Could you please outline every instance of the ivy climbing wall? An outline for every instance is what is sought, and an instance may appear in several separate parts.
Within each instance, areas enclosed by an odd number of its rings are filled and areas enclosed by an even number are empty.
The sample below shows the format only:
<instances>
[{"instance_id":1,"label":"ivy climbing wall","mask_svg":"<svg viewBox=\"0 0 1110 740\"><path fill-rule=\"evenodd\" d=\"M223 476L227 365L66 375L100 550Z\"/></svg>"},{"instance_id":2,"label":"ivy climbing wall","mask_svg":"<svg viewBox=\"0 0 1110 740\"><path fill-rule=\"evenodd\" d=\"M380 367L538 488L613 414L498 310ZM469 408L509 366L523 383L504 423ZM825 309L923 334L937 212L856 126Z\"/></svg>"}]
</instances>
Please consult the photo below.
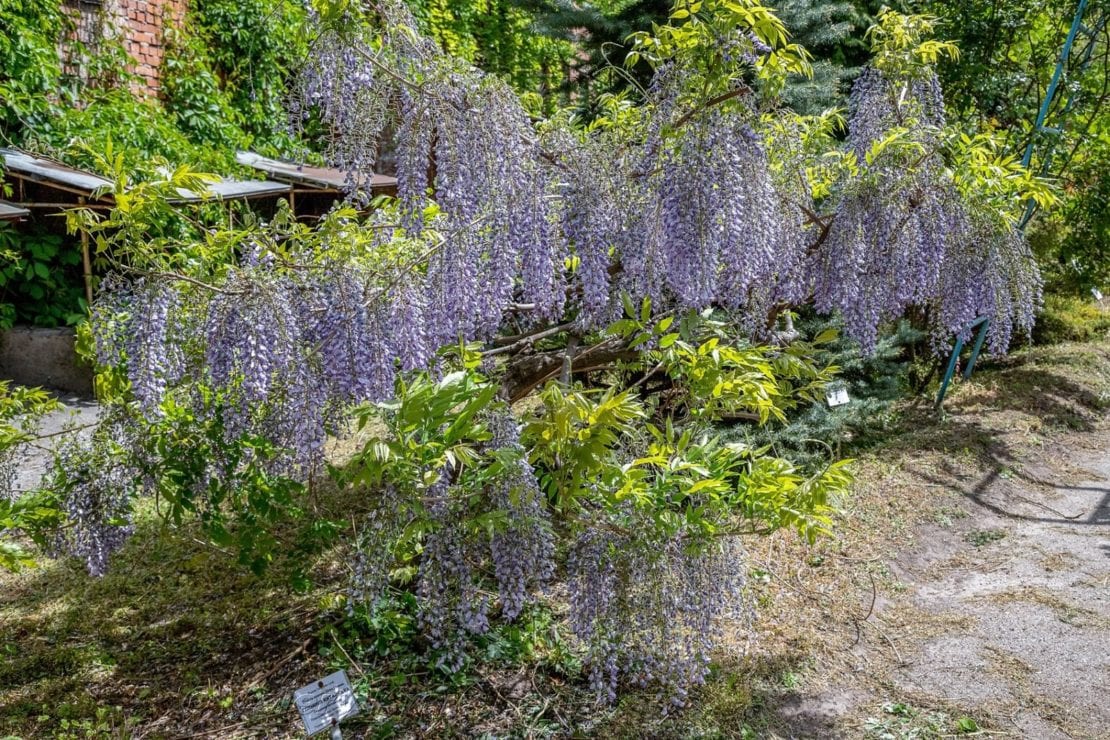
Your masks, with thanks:
<instances>
[{"instance_id":1,"label":"ivy climbing wall","mask_svg":"<svg viewBox=\"0 0 1110 740\"><path fill-rule=\"evenodd\" d=\"M135 93L156 98L161 90L160 75L167 44L167 35L183 23L187 0L85 0L65 0L62 7L72 22L69 37L94 51L102 38L109 37L119 40L132 61L129 71L138 76ZM76 64L63 50L63 58L69 74L82 75Z\"/></svg>"},{"instance_id":2,"label":"ivy climbing wall","mask_svg":"<svg viewBox=\"0 0 1110 740\"><path fill-rule=\"evenodd\" d=\"M141 91L156 97L160 89L160 72L165 50L167 32L180 27L183 21L186 7L186 0L113 0L113 14L116 26L123 34L124 47L135 63L134 71L142 80Z\"/></svg>"},{"instance_id":3,"label":"ivy climbing wall","mask_svg":"<svg viewBox=\"0 0 1110 740\"><path fill-rule=\"evenodd\" d=\"M99 0L66 0L60 7L68 18L70 26L66 30L65 37L59 48L63 71L68 76L86 83L88 76L86 61L87 55L98 52L105 31L103 17L102 6ZM80 42L80 46L73 42Z\"/></svg>"}]
</instances>

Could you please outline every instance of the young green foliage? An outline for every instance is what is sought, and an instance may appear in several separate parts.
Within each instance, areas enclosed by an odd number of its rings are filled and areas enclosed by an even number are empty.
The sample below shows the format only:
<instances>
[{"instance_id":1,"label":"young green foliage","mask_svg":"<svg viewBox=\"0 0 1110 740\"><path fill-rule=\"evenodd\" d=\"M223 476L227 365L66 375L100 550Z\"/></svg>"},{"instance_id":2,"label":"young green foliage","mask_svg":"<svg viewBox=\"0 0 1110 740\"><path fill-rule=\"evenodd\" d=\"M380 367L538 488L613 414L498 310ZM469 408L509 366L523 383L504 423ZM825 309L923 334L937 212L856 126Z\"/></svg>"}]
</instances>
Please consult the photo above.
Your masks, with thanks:
<instances>
[{"instance_id":1,"label":"young green foliage","mask_svg":"<svg viewBox=\"0 0 1110 740\"><path fill-rule=\"evenodd\" d=\"M14 570L35 565L35 556L14 539L14 535L22 534L41 547L47 543L49 532L60 523L62 516L56 505L40 496L30 495L13 487L16 466L21 464L26 444L37 440L36 428L39 418L58 407L57 401L44 391L16 386L4 379L0 384L0 568Z\"/></svg>"}]
</instances>

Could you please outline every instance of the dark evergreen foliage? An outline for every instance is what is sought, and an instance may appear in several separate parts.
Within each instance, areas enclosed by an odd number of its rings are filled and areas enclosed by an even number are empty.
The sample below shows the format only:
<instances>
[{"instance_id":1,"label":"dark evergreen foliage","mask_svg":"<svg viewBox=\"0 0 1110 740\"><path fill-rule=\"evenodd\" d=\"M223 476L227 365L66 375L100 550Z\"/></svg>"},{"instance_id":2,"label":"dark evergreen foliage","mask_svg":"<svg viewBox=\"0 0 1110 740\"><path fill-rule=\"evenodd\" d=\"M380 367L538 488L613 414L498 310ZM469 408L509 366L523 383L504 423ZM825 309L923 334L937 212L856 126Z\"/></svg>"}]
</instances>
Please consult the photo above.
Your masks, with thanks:
<instances>
[{"instance_id":1,"label":"dark evergreen foliage","mask_svg":"<svg viewBox=\"0 0 1110 740\"><path fill-rule=\"evenodd\" d=\"M806 406L790 416L786 424L755 427L747 424L732 428L729 436L755 446L772 445L775 453L816 468L847 455L851 455L891 430L898 420L895 402L906 398L926 377L936 360L925 347L926 333L916 328L907 320L900 321L881 336L872 354L864 353L857 342L844 333L842 321L807 312L794 324L803 339L810 339L830 329L840 332L835 340L820 345L815 358L819 363L840 367L836 386L847 390L850 401L842 406L831 407L826 403Z\"/></svg>"}]
</instances>

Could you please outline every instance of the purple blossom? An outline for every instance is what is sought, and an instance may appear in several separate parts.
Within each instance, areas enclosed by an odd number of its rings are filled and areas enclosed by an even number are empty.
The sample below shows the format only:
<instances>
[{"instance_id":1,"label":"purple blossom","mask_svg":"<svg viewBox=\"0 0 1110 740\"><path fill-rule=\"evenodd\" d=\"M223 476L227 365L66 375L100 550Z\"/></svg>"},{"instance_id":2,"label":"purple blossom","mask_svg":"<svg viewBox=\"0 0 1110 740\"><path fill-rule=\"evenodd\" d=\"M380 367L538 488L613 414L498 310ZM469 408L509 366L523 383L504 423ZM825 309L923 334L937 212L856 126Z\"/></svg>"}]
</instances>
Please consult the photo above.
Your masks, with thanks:
<instances>
[{"instance_id":1,"label":"purple blossom","mask_svg":"<svg viewBox=\"0 0 1110 740\"><path fill-rule=\"evenodd\" d=\"M509 410L495 414L491 420L493 439L490 444L501 458L506 469L492 485L490 495L491 506L504 512L507 520L505 527L491 534L490 547L496 580L498 584L502 616L509 620L515 619L524 607L531 587L544 584L552 577L554 570L554 542L544 494L540 490L533 470L520 443L518 423Z\"/></svg>"},{"instance_id":2,"label":"purple blossom","mask_svg":"<svg viewBox=\"0 0 1110 740\"><path fill-rule=\"evenodd\" d=\"M83 561L90 575L99 577L106 573L111 555L122 547L134 530L131 520L131 499L140 477L127 461L119 445L130 446L125 428L118 421L108 420L90 436L75 435L62 442L55 451L54 474L44 485L56 493L67 522L55 535L53 546L57 552L79 558Z\"/></svg>"},{"instance_id":3,"label":"purple blossom","mask_svg":"<svg viewBox=\"0 0 1110 740\"><path fill-rule=\"evenodd\" d=\"M128 374L133 392L143 410L149 417L156 414L168 386L176 382L184 372L184 358L180 344L182 338L175 330L174 321L181 308L178 292L173 284L158 284L150 282L137 285L129 308L131 315L127 337L125 341Z\"/></svg>"},{"instance_id":4,"label":"purple blossom","mask_svg":"<svg viewBox=\"0 0 1110 740\"><path fill-rule=\"evenodd\" d=\"M473 565L476 554L462 527L461 521L453 506L451 487L445 475L426 491L432 500L431 511L436 528L425 535L419 570L417 593L419 604L418 619L424 635L439 653L436 666L448 672L457 672L466 662L465 642L467 634L481 634L488 631L488 600L480 591Z\"/></svg>"}]
</instances>

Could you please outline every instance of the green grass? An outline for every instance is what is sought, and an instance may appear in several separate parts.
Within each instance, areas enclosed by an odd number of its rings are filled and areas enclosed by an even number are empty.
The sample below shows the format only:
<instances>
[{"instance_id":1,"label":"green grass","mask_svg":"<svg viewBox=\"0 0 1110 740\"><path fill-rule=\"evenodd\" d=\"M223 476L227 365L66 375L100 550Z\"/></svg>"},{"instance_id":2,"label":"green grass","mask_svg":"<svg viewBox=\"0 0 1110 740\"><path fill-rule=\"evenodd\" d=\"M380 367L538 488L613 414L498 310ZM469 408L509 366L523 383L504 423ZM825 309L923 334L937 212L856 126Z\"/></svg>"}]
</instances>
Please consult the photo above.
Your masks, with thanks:
<instances>
[{"instance_id":1,"label":"green grass","mask_svg":"<svg viewBox=\"0 0 1110 740\"><path fill-rule=\"evenodd\" d=\"M966 535L967 540L974 546L978 548L997 542L1004 538L1006 535L1005 531L998 529L988 529L986 530L973 530Z\"/></svg>"},{"instance_id":2,"label":"green grass","mask_svg":"<svg viewBox=\"0 0 1110 740\"><path fill-rule=\"evenodd\" d=\"M881 705L881 712L868 718L863 725L864 737L868 740L919 740L948 738L966 735L982 734L979 724L974 718L965 715L955 717L943 711L929 711L901 702L889 702Z\"/></svg>"},{"instance_id":3,"label":"green grass","mask_svg":"<svg viewBox=\"0 0 1110 740\"><path fill-rule=\"evenodd\" d=\"M1033 332L1033 340L1040 345L1056 344L1066 342L1093 342L1110 338L1110 310L1089 300L1069 296L1049 294L1046 298Z\"/></svg>"},{"instance_id":4,"label":"green grass","mask_svg":"<svg viewBox=\"0 0 1110 740\"><path fill-rule=\"evenodd\" d=\"M152 510L140 511L136 534L114 560L111 572L102 579L90 579L74 561L45 561L40 568L17 575L0 574L0 688L0 732L23 737L61 736L74 733L74 726L91 728L92 736L127 734L127 728L188 726L202 715L240 703L237 690L312 633L319 610L318 597L291 594L279 574L261 578L250 577L221 552L192 540L188 532L165 533ZM282 699L251 696L254 710L276 709Z\"/></svg>"}]
</instances>

